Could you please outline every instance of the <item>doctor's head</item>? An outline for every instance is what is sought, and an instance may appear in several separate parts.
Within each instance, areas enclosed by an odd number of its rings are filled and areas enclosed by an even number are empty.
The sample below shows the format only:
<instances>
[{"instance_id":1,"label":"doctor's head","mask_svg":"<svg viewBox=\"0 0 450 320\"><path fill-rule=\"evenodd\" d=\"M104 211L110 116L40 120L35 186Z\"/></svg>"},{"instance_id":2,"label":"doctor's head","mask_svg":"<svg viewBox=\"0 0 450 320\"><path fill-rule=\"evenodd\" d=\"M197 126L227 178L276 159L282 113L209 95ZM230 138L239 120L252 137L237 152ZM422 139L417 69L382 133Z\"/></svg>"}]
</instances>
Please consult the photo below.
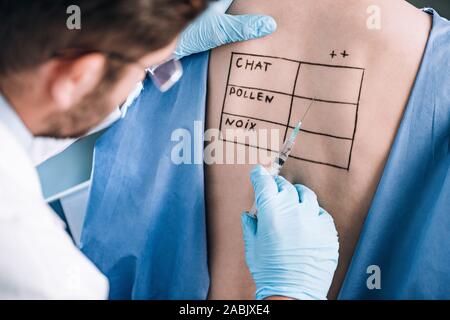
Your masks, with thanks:
<instances>
[{"instance_id":1,"label":"doctor's head","mask_svg":"<svg viewBox=\"0 0 450 320\"><path fill-rule=\"evenodd\" d=\"M160 64L170 57L175 47L177 38L182 29L202 11L205 5L205 0L8 0L0 0L0 90L35 136L45 136L63 138L83 135L99 123L123 102L139 81L145 77L145 68Z\"/></svg>"}]
</instances>

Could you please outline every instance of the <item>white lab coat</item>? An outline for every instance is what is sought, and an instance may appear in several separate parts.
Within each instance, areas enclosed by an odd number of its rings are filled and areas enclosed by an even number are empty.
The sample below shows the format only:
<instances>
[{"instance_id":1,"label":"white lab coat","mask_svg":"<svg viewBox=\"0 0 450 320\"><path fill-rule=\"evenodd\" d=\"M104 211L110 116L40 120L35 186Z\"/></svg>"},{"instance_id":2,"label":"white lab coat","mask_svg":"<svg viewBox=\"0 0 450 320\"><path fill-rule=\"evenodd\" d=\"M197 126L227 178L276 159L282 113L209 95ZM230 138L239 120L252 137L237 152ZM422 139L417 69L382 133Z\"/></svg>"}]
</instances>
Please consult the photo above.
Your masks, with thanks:
<instances>
[{"instance_id":1,"label":"white lab coat","mask_svg":"<svg viewBox=\"0 0 450 320\"><path fill-rule=\"evenodd\" d=\"M106 299L108 295L108 282L106 278L74 245L71 239L65 231L65 227L63 223L44 201L37 173L28 153L23 124L17 116L15 120L11 116L11 110L0 94L0 299ZM23 128L16 130L21 124ZM11 122L16 122L15 127Z\"/></svg>"}]
</instances>

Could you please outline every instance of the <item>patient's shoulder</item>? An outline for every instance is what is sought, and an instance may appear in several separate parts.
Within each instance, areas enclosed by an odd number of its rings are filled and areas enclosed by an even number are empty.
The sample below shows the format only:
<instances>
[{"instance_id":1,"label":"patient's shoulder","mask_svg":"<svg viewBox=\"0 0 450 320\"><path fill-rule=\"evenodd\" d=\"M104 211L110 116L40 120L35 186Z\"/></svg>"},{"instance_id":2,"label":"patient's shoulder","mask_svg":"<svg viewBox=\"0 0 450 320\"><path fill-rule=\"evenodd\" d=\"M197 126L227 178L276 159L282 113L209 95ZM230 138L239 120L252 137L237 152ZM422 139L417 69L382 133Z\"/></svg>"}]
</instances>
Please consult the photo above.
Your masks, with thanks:
<instances>
[{"instance_id":1,"label":"patient's shoulder","mask_svg":"<svg viewBox=\"0 0 450 320\"><path fill-rule=\"evenodd\" d=\"M450 21L440 16L436 11L429 9L428 12L433 15L433 27L429 39L425 56L423 60L422 68L426 78L431 77L432 81L429 84L434 92L435 102L440 108L444 108L447 112L450 112L450 92L449 88L450 80Z\"/></svg>"},{"instance_id":2,"label":"patient's shoulder","mask_svg":"<svg viewBox=\"0 0 450 320\"><path fill-rule=\"evenodd\" d=\"M445 68L447 71L450 67L450 21L445 18L440 16L435 10L429 9L428 13L433 14L433 27L430 36L428 45L430 48L430 53L437 63L442 63L442 65L435 65L440 68ZM445 74L450 76L449 72Z\"/></svg>"}]
</instances>

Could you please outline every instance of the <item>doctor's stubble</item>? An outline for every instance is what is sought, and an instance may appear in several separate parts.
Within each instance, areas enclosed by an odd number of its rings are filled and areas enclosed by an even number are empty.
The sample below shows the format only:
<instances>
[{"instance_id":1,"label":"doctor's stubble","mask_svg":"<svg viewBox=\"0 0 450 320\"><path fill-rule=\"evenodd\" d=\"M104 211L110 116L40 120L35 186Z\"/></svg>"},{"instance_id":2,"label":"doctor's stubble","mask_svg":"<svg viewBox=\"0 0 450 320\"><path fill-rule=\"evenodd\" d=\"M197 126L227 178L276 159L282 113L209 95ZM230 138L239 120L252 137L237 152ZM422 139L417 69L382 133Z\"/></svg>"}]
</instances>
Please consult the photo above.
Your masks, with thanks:
<instances>
[{"instance_id":1,"label":"doctor's stubble","mask_svg":"<svg viewBox=\"0 0 450 320\"><path fill-rule=\"evenodd\" d=\"M108 61L106 69L107 70L103 78L92 92L79 103L75 105L66 111L55 111L47 120L47 129L38 135L42 137L61 138L77 138L83 136L98 125L109 116L118 105L110 99L111 93L116 89L120 82L123 72L123 68Z\"/></svg>"}]
</instances>

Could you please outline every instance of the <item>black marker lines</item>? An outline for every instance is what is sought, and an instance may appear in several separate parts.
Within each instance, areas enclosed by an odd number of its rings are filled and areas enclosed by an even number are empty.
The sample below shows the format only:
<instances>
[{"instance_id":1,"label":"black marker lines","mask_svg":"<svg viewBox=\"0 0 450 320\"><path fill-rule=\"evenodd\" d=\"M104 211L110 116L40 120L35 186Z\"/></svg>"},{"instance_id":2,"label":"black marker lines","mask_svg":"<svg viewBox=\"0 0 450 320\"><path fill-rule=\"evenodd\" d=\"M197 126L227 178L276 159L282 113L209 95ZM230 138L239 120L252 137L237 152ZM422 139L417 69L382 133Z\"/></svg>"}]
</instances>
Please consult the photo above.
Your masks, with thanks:
<instances>
[{"instance_id":1,"label":"black marker lines","mask_svg":"<svg viewBox=\"0 0 450 320\"><path fill-rule=\"evenodd\" d=\"M357 128L359 112L359 106L361 98L363 82L364 81L365 71L363 71L361 78L361 83L359 91L358 100L358 104L356 113L354 130L353 135L351 148L350 150L348 164L349 162L349 169L351 163L353 150L355 137L356 137Z\"/></svg>"},{"instance_id":2,"label":"black marker lines","mask_svg":"<svg viewBox=\"0 0 450 320\"><path fill-rule=\"evenodd\" d=\"M348 102L336 101L320 99L316 99L309 97L286 93L280 91L276 91L262 88L255 88L247 86L228 84L228 87L233 87L245 89L263 91L276 94L288 96L292 96L295 98L303 99L311 101L313 100L317 102L321 102L333 104L339 104L352 105L356 106L358 104L356 103Z\"/></svg>"},{"instance_id":3,"label":"black marker lines","mask_svg":"<svg viewBox=\"0 0 450 320\"><path fill-rule=\"evenodd\" d=\"M228 84L230 80L231 73L232 67L233 57L233 53L230 58L230 62L227 79L227 87L225 91L224 97L224 101L221 115L220 122L220 132L222 132L221 127L222 127L223 119L223 113L228 92ZM223 138L222 134L220 134L222 139L224 139Z\"/></svg>"},{"instance_id":4,"label":"black marker lines","mask_svg":"<svg viewBox=\"0 0 450 320\"><path fill-rule=\"evenodd\" d=\"M343 59L345 59L350 56L350 52L349 54L346 49L339 54L341 55ZM329 54L332 60L334 60L337 56L338 58L338 55L334 49L330 54Z\"/></svg>"},{"instance_id":5,"label":"black marker lines","mask_svg":"<svg viewBox=\"0 0 450 320\"><path fill-rule=\"evenodd\" d=\"M284 131L284 141L290 130L294 129L295 124L307 102L315 100L317 104L315 116L317 121L302 128L301 140L309 141L308 146L319 145L317 150L302 148L295 149L291 157L298 160L345 170L350 170L355 137L356 137L359 107L364 78L365 69L351 66L322 64L271 56L233 52L231 56L229 70L220 121L221 140L273 152L278 151L247 144L232 140L227 140L224 136L224 128L241 128L252 131L262 129L277 127ZM344 119L347 128L333 129L334 125L322 126L320 119L328 120L333 119L333 115L338 115L337 119ZM347 82L345 92L334 91L331 93L322 89L342 84L343 80ZM279 79L280 72L283 76L283 81L274 83L271 79ZM345 59L349 54L345 49L341 54ZM239 73L246 73L243 77L235 76ZM337 57L337 53L333 51L331 57ZM275 113L273 108L277 108Z\"/></svg>"},{"instance_id":6,"label":"black marker lines","mask_svg":"<svg viewBox=\"0 0 450 320\"><path fill-rule=\"evenodd\" d=\"M347 69L362 70L360 71L366 70L363 68L344 65L337 65L325 64L308 62L297 60L281 57L272 56L266 55L262 55L246 53L232 52L232 56L237 55L242 55L254 57L265 58L275 59L282 60L290 62L301 63L306 65L319 66L334 68L342 68Z\"/></svg>"},{"instance_id":7,"label":"black marker lines","mask_svg":"<svg viewBox=\"0 0 450 320\"><path fill-rule=\"evenodd\" d=\"M287 137L289 127L288 127L291 120L292 113L295 96L296 89L299 76L301 67L303 65L300 63L299 62L298 67L295 79L292 93L290 106L288 120L288 125L286 128L286 129L283 141L285 141Z\"/></svg>"}]
</instances>

